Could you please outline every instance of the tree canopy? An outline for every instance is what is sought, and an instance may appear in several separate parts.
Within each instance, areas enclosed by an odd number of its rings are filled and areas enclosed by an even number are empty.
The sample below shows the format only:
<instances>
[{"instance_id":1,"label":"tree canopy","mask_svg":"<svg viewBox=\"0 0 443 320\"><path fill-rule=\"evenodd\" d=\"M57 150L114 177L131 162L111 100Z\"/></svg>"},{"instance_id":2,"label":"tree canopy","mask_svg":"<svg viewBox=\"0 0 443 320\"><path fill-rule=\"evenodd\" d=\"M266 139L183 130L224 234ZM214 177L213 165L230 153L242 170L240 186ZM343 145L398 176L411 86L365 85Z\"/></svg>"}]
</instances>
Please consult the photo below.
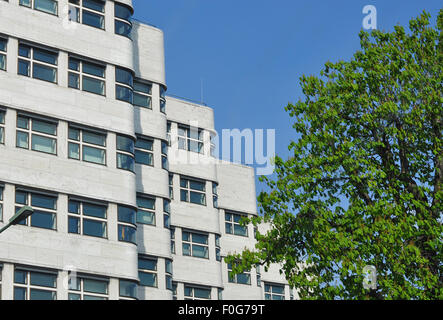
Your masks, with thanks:
<instances>
[{"instance_id":1,"label":"tree canopy","mask_svg":"<svg viewBox=\"0 0 443 320\"><path fill-rule=\"evenodd\" d=\"M258 197L260 216L245 221L257 226L263 223L270 223L270 231L257 235L257 246L229 256L224 260L233 264L233 271L239 273L257 264L280 263L282 273L303 299L443 299L442 241L443 185L443 97L442 93L443 73L443 10L441 10L435 27L430 24L431 15L425 12L410 21L408 33L403 26L395 26L392 32L375 31L359 33L361 47L349 61L327 62L318 76L301 76L300 82L305 98L285 108L292 120L297 136L289 145L290 156L286 161L276 155L274 177L260 177L270 191L261 193ZM366 290L363 286L363 268L368 265L376 266L377 273L377 290Z\"/></svg>"}]
</instances>

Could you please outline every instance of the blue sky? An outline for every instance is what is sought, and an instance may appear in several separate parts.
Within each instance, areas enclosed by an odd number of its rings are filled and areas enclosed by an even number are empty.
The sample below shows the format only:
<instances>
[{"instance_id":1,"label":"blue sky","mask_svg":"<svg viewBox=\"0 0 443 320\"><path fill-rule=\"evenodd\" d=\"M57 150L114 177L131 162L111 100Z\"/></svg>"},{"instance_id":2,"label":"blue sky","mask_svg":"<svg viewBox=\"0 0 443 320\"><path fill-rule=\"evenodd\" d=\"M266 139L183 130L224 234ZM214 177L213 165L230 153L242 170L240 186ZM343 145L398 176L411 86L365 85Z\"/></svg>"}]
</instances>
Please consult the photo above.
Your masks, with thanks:
<instances>
[{"instance_id":1,"label":"blue sky","mask_svg":"<svg viewBox=\"0 0 443 320\"><path fill-rule=\"evenodd\" d=\"M379 30L391 31L396 24L407 26L409 20L425 10L431 13L434 23L442 4L441 0L390 0L376 1L344 0L340 1L300 0L283 0L267 1L261 0L225 1L205 0L133 0L135 11L134 18L161 28L165 35L167 93L201 101L201 82L203 81L203 101L215 110L216 129L220 134L222 129L276 129L276 153L284 158L288 155L287 147L290 141L296 137L295 132L291 127L291 121L284 108L289 102L294 103L302 97L299 82L300 75L318 75L325 61L348 60L359 47L358 34L362 27L363 15L362 10L365 5L374 5L377 9L377 26ZM257 184L257 191L262 190L264 186Z\"/></svg>"}]
</instances>

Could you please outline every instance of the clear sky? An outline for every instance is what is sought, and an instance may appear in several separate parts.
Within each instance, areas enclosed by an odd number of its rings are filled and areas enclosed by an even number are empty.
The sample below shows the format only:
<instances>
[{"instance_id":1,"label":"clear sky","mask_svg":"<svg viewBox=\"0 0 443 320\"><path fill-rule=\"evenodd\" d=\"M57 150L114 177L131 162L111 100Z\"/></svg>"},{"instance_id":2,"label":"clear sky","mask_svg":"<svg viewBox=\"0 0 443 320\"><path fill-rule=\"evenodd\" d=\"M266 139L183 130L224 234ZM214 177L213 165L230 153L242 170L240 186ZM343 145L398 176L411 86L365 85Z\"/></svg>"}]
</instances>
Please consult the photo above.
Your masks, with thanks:
<instances>
[{"instance_id":1,"label":"clear sky","mask_svg":"<svg viewBox=\"0 0 443 320\"><path fill-rule=\"evenodd\" d=\"M133 0L135 11L134 19L155 25L164 31L165 37L167 93L201 101L201 83L203 82L203 101L215 110L216 129L220 134L222 129L276 129L276 153L284 158L288 155L287 147L291 139L296 138L290 119L284 108L289 102L294 103L302 97L298 79L302 74L317 75L325 62L350 58L359 47L358 33L362 28L363 6L374 5L377 10L377 26L379 30L392 31L394 25L399 24L407 27L410 19L417 16L424 10L430 12L434 23L439 10L443 7L442 0L382 0L376 1L362 0L271 0L223 0ZM263 185L257 184L257 191L263 190Z\"/></svg>"}]
</instances>

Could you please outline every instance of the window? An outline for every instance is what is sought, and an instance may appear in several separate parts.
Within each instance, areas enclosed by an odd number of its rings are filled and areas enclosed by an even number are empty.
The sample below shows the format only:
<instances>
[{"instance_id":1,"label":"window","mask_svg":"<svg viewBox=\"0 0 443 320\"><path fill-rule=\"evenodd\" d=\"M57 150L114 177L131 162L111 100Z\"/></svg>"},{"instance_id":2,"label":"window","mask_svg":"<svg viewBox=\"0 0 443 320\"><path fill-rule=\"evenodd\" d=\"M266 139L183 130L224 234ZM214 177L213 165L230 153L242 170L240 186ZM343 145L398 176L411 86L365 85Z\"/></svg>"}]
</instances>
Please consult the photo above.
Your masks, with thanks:
<instances>
[{"instance_id":1,"label":"window","mask_svg":"<svg viewBox=\"0 0 443 320\"><path fill-rule=\"evenodd\" d=\"M174 180L173 177L174 177L173 174L169 174L169 197L172 201L174 198L173 181Z\"/></svg>"},{"instance_id":2,"label":"window","mask_svg":"<svg viewBox=\"0 0 443 320\"><path fill-rule=\"evenodd\" d=\"M206 195L205 191L206 187L206 183L201 181L193 180L185 178L180 178L180 195L181 201L188 202L201 205L206 205Z\"/></svg>"},{"instance_id":3,"label":"window","mask_svg":"<svg viewBox=\"0 0 443 320\"><path fill-rule=\"evenodd\" d=\"M171 227L170 229L171 233L170 232L171 246L171 253L174 254L176 253L175 242L175 228Z\"/></svg>"},{"instance_id":4,"label":"window","mask_svg":"<svg viewBox=\"0 0 443 320\"><path fill-rule=\"evenodd\" d=\"M132 281L124 280L120 279L119 282L119 293L120 297L127 298L132 298L136 299L137 295L136 296L137 287L137 283Z\"/></svg>"},{"instance_id":5,"label":"window","mask_svg":"<svg viewBox=\"0 0 443 320\"><path fill-rule=\"evenodd\" d=\"M129 207L118 205L118 222L119 220L118 229L118 237L119 241L128 242L136 244L136 225L135 227L136 219L136 210Z\"/></svg>"},{"instance_id":6,"label":"window","mask_svg":"<svg viewBox=\"0 0 443 320\"><path fill-rule=\"evenodd\" d=\"M136 142L135 145L135 161L136 163L145 165L154 166L153 157L153 147L154 141L149 139L146 139L138 137Z\"/></svg>"},{"instance_id":7,"label":"window","mask_svg":"<svg viewBox=\"0 0 443 320\"><path fill-rule=\"evenodd\" d=\"M167 121L167 136L168 146L171 146L171 122L169 121Z\"/></svg>"},{"instance_id":8,"label":"window","mask_svg":"<svg viewBox=\"0 0 443 320\"><path fill-rule=\"evenodd\" d=\"M119 4L115 2L115 34L122 35L126 37L130 38L132 27L130 20L132 13L131 9L129 7Z\"/></svg>"},{"instance_id":9,"label":"window","mask_svg":"<svg viewBox=\"0 0 443 320\"><path fill-rule=\"evenodd\" d=\"M165 268L166 278L165 276L166 284L166 288L169 290L173 291L172 275L173 273L173 264L172 260L166 259L165 260Z\"/></svg>"},{"instance_id":10,"label":"window","mask_svg":"<svg viewBox=\"0 0 443 320\"><path fill-rule=\"evenodd\" d=\"M7 41L6 39L0 38L0 70L6 70L6 57L7 45Z\"/></svg>"},{"instance_id":11,"label":"window","mask_svg":"<svg viewBox=\"0 0 443 320\"><path fill-rule=\"evenodd\" d=\"M170 217L171 209L170 204L171 206L171 201L167 199L163 199L163 203L164 219L164 228L170 228Z\"/></svg>"},{"instance_id":12,"label":"window","mask_svg":"<svg viewBox=\"0 0 443 320\"><path fill-rule=\"evenodd\" d=\"M69 57L69 62L68 83L68 87L100 95L105 96L105 72L106 68L105 66L89 62L78 59L77 58Z\"/></svg>"},{"instance_id":13,"label":"window","mask_svg":"<svg viewBox=\"0 0 443 320\"><path fill-rule=\"evenodd\" d=\"M19 55L18 64L18 74L29 77L54 83L57 83L57 67L58 53L53 52L39 48L35 48L25 44L19 44L18 55Z\"/></svg>"},{"instance_id":14,"label":"window","mask_svg":"<svg viewBox=\"0 0 443 320\"><path fill-rule=\"evenodd\" d=\"M93 0L69 0L69 20L72 21L90 26L101 29L105 29L105 1Z\"/></svg>"},{"instance_id":15,"label":"window","mask_svg":"<svg viewBox=\"0 0 443 320\"><path fill-rule=\"evenodd\" d=\"M193 256L193 257L209 259L208 235L183 231L182 234L182 246L184 256Z\"/></svg>"},{"instance_id":16,"label":"window","mask_svg":"<svg viewBox=\"0 0 443 320\"><path fill-rule=\"evenodd\" d=\"M223 300L223 289L219 288L217 288L218 298L218 300Z\"/></svg>"},{"instance_id":17,"label":"window","mask_svg":"<svg viewBox=\"0 0 443 320\"><path fill-rule=\"evenodd\" d=\"M156 258L143 258L139 257L138 262L139 275L140 281L140 286L154 287L158 287L157 280L157 267L158 259Z\"/></svg>"},{"instance_id":18,"label":"window","mask_svg":"<svg viewBox=\"0 0 443 320\"><path fill-rule=\"evenodd\" d=\"M133 139L128 137L117 135L117 150L121 152L117 152L117 168L134 172L135 161L134 156L134 144L135 144Z\"/></svg>"},{"instance_id":19,"label":"window","mask_svg":"<svg viewBox=\"0 0 443 320\"><path fill-rule=\"evenodd\" d=\"M150 109L152 109L152 84L149 84L138 81L134 81L134 85L133 102L134 106L142 107Z\"/></svg>"},{"instance_id":20,"label":"window","mask_svg":"<svg viewBox=\"0 0 443 320\"><path fill-rule=\"evenodd\" d=\"M1 184L0 186L0 221L3 221L3 192L4 188Z\"/></svg>"},{"instance_id":21,"label":"window","mask_svg":"<svg viewBox=\"0 0 443 320\"><path fill-rule=\"evenodd\" d=\"M78 200L70 199L68 205L68 233L79 234L95 237L107 238L107 206L100 204L96 204Z\"/></svg>"},{"instance_id":22,"label":"window","mask_svg":"<svg viewBox=\"0 0 443 320\"><path fill-rule=\"evenodd\" d=\"M2 300L2 272L3 266L0 262L0 300Z\"/></svg>"},{"instance_id":23,"label":"window","mask_svg":"<svg viewBox=\"0 0 443 320\"><path fill-rule=\"evenodd\" d=\"M23 225L52 230L56 230L56 222L57 200L57 196L30 192L24 190L16 189L15 194L15 203L16 205L15 209L17 213L22 206L30 206L34 208L34 213L29 217L18 223Z\"/></svg>"},{"instance_id":24,"label":"window","mask_svg":"<svg viewBox=\"0 0 443 320\"><path fill-rule=\"evenodd\" d=\"M69 277L69 283L68 300L108 300L108 294L109 280L93 278L81 277Z\"/></svg>"},{"instance_id":25,"label":"window","mask_svg":"<svg viewBox=\"0 0 443 320\"><path fill-rule=\"evenodd\" d=\"M148 197L142 196L137 196L137 204L138 208L137 215L137 223L145 224L150 225L156 225L155 210L155 198Z\"/></svg>"},{"instance_id":26,"label":"window","mask_svg":"<svg viewBox=\"0 0 443 320\"><path fill-rule=\"evenodd\" d=\"M116 99L119 100L127 102L131 104L133 104L133 75L131 71L116 67L115 71L116 73L115 77L116 79Z\"/></svg>"},{"instance_id":27,"label":"window","mask_svg":"<svg viewBox=\"0 0 443 320\"><path fill-rule=\"evenodd\" d=\"M218 235L215 235L215 240L216 260L220 262L221 260L221 253L220 238L222 238Z\"/></svg>"},{"instance_id":28,"label":"window","mask_svg":"<svg viewBox=\"0 0 443 320\"><path fill-rule=\"evenodd\" d=\"M185 285L184 288L184 292L185 300L210 300L211 298L211 288L203 287L199 287L195 286Z\"/></svg>"},{"instance_id":29,"label":"window","mask_svg":"<svg viewBox=\"0 0 443 320\"><path fill-rule=\"evenodd\" d=\"M24 6L35 9L36 10L55 15L57 15L58 6L57 1L53 0L20 0L19 5Z\"/></svg>"},{"instance_id":30,"label":"window","mask_svg":"<svg viewBox=\"0 0 443 320\"><path fill-rule=\"evenodd\" d=\"M58 124L25 116L19 115L17 117L17 128L16 147L51 154L57 154L57 125Z\"/></svg>"},{"instance_id":31,"label":"window","mask_svg":"<svg viewBox=\"0 0 443 320\"><path fill-rule=\"evenodd\" d=\"M232 271L232 265L230 264L228 264L228 279L230 283L235 283L240 284L251 285L251 277L250 272L246 272L239 274L234 274Z\"/></svg>"},{"instance_id":32,"label":"window","mask_svg":"<svg viewBox=\"0 0 443 320\"><path fill-rule=\"evenodd\" d=\"M5 142L5 131L4 127L5 123L5 111L1 110L0 111L0 144L4 144Z\"/></svg>"},{"instance_id":33,"label":"window","mask_svg":"<svg viewBox=\"0 0 443 320\"><path fill-rule=\"evenodd\" d=\"M257 286L260 287L261 287L261 268L260 270L261 266L260 265L256 265L256 270L257 282Z\"/></svg>"},{"instance_id":34,"label":"window","mask_svg":"<svg viewBox=\"0 0 443 320\"><path fill-rule=\"evenodd\" d=\"M198 153L204 153L203 134L203 130L200 129L187 127L188 126L178 125L178 145L179 149L190 151Z\"/></svg>"},{"instance_id":35,"label":"window","mask_svg":"<svg viewBox=\"0 0 443 320\"><path fill-rule=\"evenodd\" d=\"M227 212L225 214L225 229L227 234L231 234L241 236L248 237L248 231L247 226L242 226L239 222L243 219L241 218L246 218L246 216L238 214Z\"/></svg>"},{"instance_id":36,"label":"window","mask_svg":"<svg viewBox=\"0 0 443 320\"><path fill-rule=\"evenodd\" d=\"M166 113L166 95L165 97L166 92L166 88L160 85L160 112L165 113Z\"/></svg>"},{"instance_id":37,"label":"window","mask_svg":"<svg viewBox=\"0 0 443 320\"><path fill-rule=\"evenodd\" d=\"M284 286L282 285L270 284L266 284L265 282L265 300L285 300L284 290Z\"/></svg>"},{"instance_id":38,"label":"window","mask_svg":"<svg viewBox=\"0 0 443 320\"><path fill-rule=\"evenodd\" d=\"M178 283L174 282L173 281L172 286L173 300L177 300L177 284Z\"/></svg>"},{"instance_id":39,"label":"window","mask_svg":"<svg viewBox=\"0 0 443 320\"><path fill-rule=\"evenodd\" d=\"M169 170L168 153L168 147L167 142L163 141L161 143L162 162L162 169Z\"/></svg>"},{"instance_id":40,"label":"window","mask_svg":"<svg viewBox=\"0 0 443 320\"><path fill-rule=\"evenodd\" d=\"M104 165L106 165L106 134L73 127L69 127L68 144L68 157L72 159Z\"/></svg>"},{"instance_id":41,"label":"window","mask_svg":"<svg viewBox=\"0 0 443 320\"><path fill-rule=\"evenodd\" d=\"M212 186L213 200L213 206L214 208L218 208L218 184L214 182L212 182Z\"/></svg>"},{"instance_id":42,"label":"window","mask_svg":"<svg viewBox=\"0 0 443 320\"><path fill-rule=\"evenodd\" d=\"M23 269L16 267L14 271L14 300L56 300L57 274L44 271L39 271L29 270Z\"/></svg>"}]
</instances>

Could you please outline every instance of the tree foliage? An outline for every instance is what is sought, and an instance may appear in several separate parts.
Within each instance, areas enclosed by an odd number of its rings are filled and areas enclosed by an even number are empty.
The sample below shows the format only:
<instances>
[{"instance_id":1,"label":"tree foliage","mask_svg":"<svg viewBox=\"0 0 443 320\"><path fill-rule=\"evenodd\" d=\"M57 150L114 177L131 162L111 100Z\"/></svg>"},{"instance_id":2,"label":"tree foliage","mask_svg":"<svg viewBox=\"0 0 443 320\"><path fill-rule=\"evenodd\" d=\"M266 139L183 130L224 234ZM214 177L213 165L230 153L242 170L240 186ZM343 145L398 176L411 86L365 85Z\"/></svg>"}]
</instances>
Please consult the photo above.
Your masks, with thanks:
<instances>
[{"instance_id":1,"label":"tree foliage","mask_svg":"<svg viewBox=\"0 0 443 320\"><path fill-rule=\"evenodd\" d=\"M270 231L257 235L257 248L227 257L226 261L235 264L233 272L241 272L255 264L281 263L281 271L303 299L443 299L442 239L443 191L443 140L442 49L443 9L435 27L431 26L429 13L423 12L418 18L411 20L408 34L402 26L396 26L393 32L372 31L360 33L361 49L355 53L350 61L327 62L319 76L304 76L300 79L305 99L286 107L299 138L289 144L291 157L286 160L276 156L275 178L261 177L271 191L261 193L258 198L261 215L247 221L255 224L270 223ZM363 288L363 267L373 264L377 270L377 289L369 291Z\"/></svg>"}]
</instances>

